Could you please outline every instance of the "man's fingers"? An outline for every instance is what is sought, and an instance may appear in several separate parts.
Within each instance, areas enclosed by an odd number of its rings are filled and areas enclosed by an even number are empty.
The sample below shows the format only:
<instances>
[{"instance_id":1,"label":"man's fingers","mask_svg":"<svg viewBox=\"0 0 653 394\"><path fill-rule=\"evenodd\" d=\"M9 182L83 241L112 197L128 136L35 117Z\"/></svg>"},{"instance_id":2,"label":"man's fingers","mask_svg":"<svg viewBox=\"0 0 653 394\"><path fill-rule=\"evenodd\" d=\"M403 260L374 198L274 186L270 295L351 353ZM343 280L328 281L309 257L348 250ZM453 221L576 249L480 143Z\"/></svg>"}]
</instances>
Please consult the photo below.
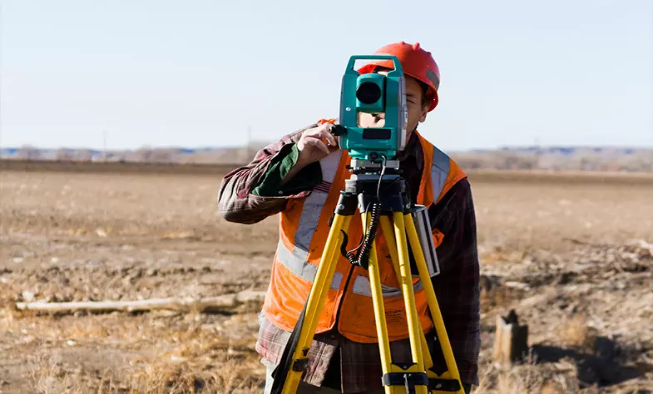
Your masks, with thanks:
<instances>
[{"instance_id":1,"label":"man's fingers","mask_svg":"<svg viewBox=\"0 0 653 394\"><path fill-rule=\"evenodd\" d=\"M332 147L333 146L337 146L337 142L334 136L330 133L331 128L328 128L328 129L324 131L325 137Z\"/></svg>"},{"instance_id":2,"label":"man's fingers","mask_svg":"<svg viewBox=\"0 0 653 394\"><path fill-rule=\"evenodd\" d=\"M325 143L320 140L315 145L321 150L327 155L328 155L331 153L329 149Z\"/></svg>"},{"instance_id":3,"label":"man's fingers","mask_svg":"<svg viewBox=\"0 0 653 394\"><path fill-rule=\"evenodd\" d=\"M329 148L326 145L321 139L317 138L310 138L305 142L310 145L316 147L328 155L330 152Z\"/></svg>"},{"instance_id":4,"label":"man's fingers","mask_svg":"<svg viewBox=\"0 0 653 394\"><path fill-rule=\"evenodd\" d=\"M329 144L333 146L337 146L337 142L335 138L331 133L331 129L333 128L333 124L329 123L324 123L317 128L317 130L319 130L321 138L326 139L329 143Z\"/></svg>"},{"instance_id":5,"label":"man's fingers","mask_svg":"<svg viewBox=\"0 0 653 394\"><path fill-rule=\"evenodd\" d=\"M303 135L306 136L319 136L323 134L324 132L328 132L328 128L327 125L320 125L320 126L304 131Z\"/></svg>"},{"instance_id":6,"label":"man's fingers","mask_svg":"<svg viewBox=\"0 0 653 394\"><path fill-rule=\"evenodd\" d=\"M332 125L322 125L313 129L307 130L303 136L303 137L308 138L312 137L313 138L318 138L323 140L327 142L333 146L337 146L337 142L334 136L330 132L330 127L326 127Z\"/></svg>"},{"instance_id":7,"label":"man's fingers","mask_svg":"<svg viewBox=\"0 0 653 394\"><path fill-rule=\"evenodd\" d=\"M302 133L301 139L304 145L310 145L315 147L323 152L327 155L333 151L338 149L338 144L336 139L330 132L333 125L329 123L325 123L314 128L306 130Z\"/></svg>"}]
</instances>

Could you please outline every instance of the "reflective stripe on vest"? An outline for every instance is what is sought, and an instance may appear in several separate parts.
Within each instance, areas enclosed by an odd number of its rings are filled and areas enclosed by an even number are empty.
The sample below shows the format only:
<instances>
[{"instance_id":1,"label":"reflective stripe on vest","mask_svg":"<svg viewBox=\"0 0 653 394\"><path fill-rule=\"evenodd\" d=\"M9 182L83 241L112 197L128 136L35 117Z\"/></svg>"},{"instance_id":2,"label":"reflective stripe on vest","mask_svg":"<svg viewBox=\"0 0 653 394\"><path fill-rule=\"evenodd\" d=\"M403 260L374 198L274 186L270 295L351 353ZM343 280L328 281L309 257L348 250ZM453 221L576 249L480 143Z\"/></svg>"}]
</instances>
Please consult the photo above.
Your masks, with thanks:
<instances>
[{"instance_id":1,"label":"reflective stripe on vest","mask_svg":"<svg viewBox=\"0 0 653 394\"><path fill-rule=\"evenodd\" d=\"M304 201L302 213L299 222L294 239L294 247L292 251L287 248L280 239L277 249L277 260L295 275L300 277L312 283L317 273L318 266L308 262L308 251L316 228L319 222L323 207L328 197L330 187L335 177L342 155L342 151L337 151L320 160L320 164L322 175L322 183L316 187ZM335 271L330 287L335 290L339 289L343 274Z\"/></svg>"},{"instance_id":2,"label":"reflective stripe on vest","mask_svg":"<svg viewBox=\"0 0 653 394\"><path fill-rule=\"evenodd\" d=\"M329 155L320 161L322 173L322 184L315 188L308 197L304 201L303 209L295 235L294 242L296 252L303 252L306 259L312 238L314 232L318 224L322 210L328 196L328 190L325 186L330 186L336 174L342 154L341 149Z\"/></svg>"},{"instance_id":3,"label":"reflective stripe on vest","mask_svg":"<svg viewBox=\"0 0 653 394\"><path fill-rule=\"evenodd\" d=\"M450 166L450 160L448 156L436 147L434 147L433 154L433 159L431 169L431 182L433 193L434 203L438 199L443 189L449 174Z\"/></svg>"},{"instance_id":4,"label":"reflective stripe on vest","mask_svg":"<svg viewBox=\"0 0 653 394\"><path fill-rule=\"evenodd\" d=\"M300 277L311 283L313 282L318 270L318 266L307 262L304 254L298 255L287 249L280 239L277 249L277 259L282 264L291 272L295 275ZM330 287L335 290L338 290L344 274L335 271Z\"/></svg>"},{"instance_id":5,"label":"reflective stripe on vest","mask_svg":"<svg viewBox=\"0 0 653 394\"><path fill-rule=\"evenodd\" d=\"M353 288L353 292L357 294L372 297L371 290L370 282L367 277L358 275L355 281ZM402 295L401 289L381 284L382 291L383 297L401 297ZM417 281L413 286L413 291L417 292L423 289L421 281Z\"/></svg>"}]
</instances>

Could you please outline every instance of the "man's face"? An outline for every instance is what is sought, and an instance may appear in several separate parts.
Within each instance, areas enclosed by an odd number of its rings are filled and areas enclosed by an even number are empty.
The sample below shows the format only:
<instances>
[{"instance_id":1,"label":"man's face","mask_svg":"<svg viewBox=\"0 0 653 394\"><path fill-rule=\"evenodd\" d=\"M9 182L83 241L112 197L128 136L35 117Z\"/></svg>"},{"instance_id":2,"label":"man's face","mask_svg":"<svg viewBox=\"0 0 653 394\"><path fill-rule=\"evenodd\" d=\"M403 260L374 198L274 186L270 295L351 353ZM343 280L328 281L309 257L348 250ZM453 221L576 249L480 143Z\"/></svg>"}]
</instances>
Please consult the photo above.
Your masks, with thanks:
<instances>
[{"instance_id":1,"label":"man's face","mask_svg":"<svg viewBox=\"0 0 653 394\"><path fill-rule=\"evenodd\" d=\"M412 133L417 127L418 124L425 121L428 111L428 106L422 106L423 91L418 81L410 76L406 76L405 80L406 90L406 97L408 114L407 119L407 142ZM377 114L365 113L358 113L358 122L360 127L383 127L385 124L385 115L381 113ZM387 71L378 71L379 74L387 75Z\"/></svg>"}]
</instances>

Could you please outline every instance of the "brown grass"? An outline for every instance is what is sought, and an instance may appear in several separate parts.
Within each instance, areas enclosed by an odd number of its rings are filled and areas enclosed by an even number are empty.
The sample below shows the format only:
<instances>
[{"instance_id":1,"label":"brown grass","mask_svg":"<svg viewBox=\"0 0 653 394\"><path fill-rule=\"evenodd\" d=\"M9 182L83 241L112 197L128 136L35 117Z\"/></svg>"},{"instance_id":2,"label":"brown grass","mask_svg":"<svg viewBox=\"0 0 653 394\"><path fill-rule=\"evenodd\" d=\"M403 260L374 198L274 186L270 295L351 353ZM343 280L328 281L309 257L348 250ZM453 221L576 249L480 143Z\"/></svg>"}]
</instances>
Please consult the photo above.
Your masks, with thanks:
<instances>
[{"instance_id":1,"label":"brown grass","mask_svg":"<svg viewBox=\"0 0 653 394\"><path fill-rule=\"evenodd\" d=\"M190 318L188 322L182 324L183 330L171 331L151 317L144 316L112 326L110 330L101 330L111 320L107 317L97 316L84 324L74 321L69 324L47 317L30 317L26 315L21 319L23 324L40 334L36 344L41 350L30 362L29 374L30 386L35 392L47 393L72 392L76 393L101 392L158 393L181 392L193 392L200 389L210 392L230 393L239 392L243 393L256 392L262 383L262 368L252 350L249 340L229 340L206 328L201 319ZM121 344L119 348L128 353L141 348L139 352L112 362L103 369L91 369L71 358L71 354L57 349L59 343L71 349L82 347L92 348L102 343L107 344L117 341ZM147 350L142 347L149 343Z\"/></svg>"},{"instance_id":2,"label":"brown grass","mask_svg":"<svg viewBox=\"0 0 653 394\"><path fill-rule=\"evenodd\" d=\"M523 364L511 367L497 365L490 363L483 365L479 386L475 388L474 393L503 394L516 394L531 393L536 394L569 393L578 391L578 381L576 377L576 368L572 360L561 360L554 365L547 368L542 368L538 366L535 358L530 357Z\"/></svg>"},{"instance_id":3,"label":"brown grass","mask_svg":"<svg viewBox=\"0 0 653 394\"><path fill-rule=\"evenodd\" d=\"M220 370L209 372L196 372L193 367L186 364L173 365L154 362L143 365L139 371L128 375L120 381L115 381L110 377L105 377L101 375L89 375L79 371L69 371L65 369L62 363L54 358L41 354L32 361L29 375L30 387L35 393L51 394L64 392L79 394L94 393L147 393L162 394L182 392L244 393L255 393L260 391L260 379L243 377L237 359L228 359L221 363Z\"/></svg>"},{"instance_id":4,"label":"brown grass","mask_svg":"<svg viewBox=\"0 0 653 394\"><path fill-rule=\"evenodd\" d=\"M173 296L207 296L248 289L265 290L278 233L276 217L250 227L225 222L216 214L215 199L222 174L145 174L29 172L0 171L0 354L0 373L9 392L74 392L147 393L187 392L202 387L208 392L260 392L265 372L254 349L257 331L256 309L231 316L174 313L43 315L16 311L10 306L28 290L38 299L79 301L90 299L132 299ZM576 182L576 178L536 175L523 178L492 174L472 177L477 216L483 284L481 382L475 393L578 393L624 391L653 387L653 343L644 340L650 326L640 323L651 317L649 280L646 256L629 251L615 252L621 244L635 238L653 242L653 183L597 178ZM538 361L536 354L526 362L509 369L496 366L489 360L495 314L503 313L514 307L531 329L531 344L546 344L571 356ZM600 388L579 380L579 367L574 355L589 353L597 336L617 338L623 350L617 361L642 371L630 382ZM582 259L587 244L603 244L588 262ZM590 268L603 261L609 275ZM521 301L543 297L525 306Z\"/></svg>"},{"instance_id":5,"label":"brown grass","mask_svg":"<svg viewBox=\"0 0 653 394\"><path fill-rule=\"evenodd\" d=\"M557 334L558 341L562 344L585 351L592 351L595 345L597 333L595 329L589 326L587 317L580 314L576 314L567 322L562 325Z\"/></svg>"}]
</instances>

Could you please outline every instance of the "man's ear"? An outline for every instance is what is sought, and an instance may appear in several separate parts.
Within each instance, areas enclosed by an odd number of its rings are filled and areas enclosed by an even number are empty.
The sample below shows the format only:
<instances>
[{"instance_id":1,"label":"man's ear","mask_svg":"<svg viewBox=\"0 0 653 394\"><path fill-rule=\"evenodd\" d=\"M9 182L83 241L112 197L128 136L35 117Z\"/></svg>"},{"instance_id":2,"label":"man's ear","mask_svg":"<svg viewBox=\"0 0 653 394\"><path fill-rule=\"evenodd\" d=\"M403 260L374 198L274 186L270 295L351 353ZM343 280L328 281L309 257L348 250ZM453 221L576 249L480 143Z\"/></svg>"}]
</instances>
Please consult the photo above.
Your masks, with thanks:
<instances>
[{"instance_id":1,"label":"man's ear","mask_svg":"<svg viewBox=\"0 0 653 394\"><path fill-rule=\"evenodd\" d=\"M421 115L419 121L421 123L425 122L428 112L428 106L422 106L421 111Z\"/></svg>"}]
</instances>

